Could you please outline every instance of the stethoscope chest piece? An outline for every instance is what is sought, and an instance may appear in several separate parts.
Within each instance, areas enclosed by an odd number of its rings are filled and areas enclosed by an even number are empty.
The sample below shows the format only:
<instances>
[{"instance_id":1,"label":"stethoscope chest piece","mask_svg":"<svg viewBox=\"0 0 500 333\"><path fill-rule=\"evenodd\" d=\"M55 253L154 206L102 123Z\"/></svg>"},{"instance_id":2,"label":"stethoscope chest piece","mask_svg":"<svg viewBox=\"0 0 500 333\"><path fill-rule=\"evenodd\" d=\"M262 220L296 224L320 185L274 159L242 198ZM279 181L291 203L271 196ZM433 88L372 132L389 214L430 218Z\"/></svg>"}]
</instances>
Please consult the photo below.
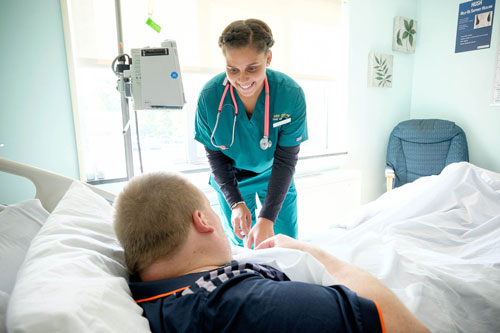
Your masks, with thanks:
<instances>
[{"instance_id":1,"label":"stethoscope chest piece","mask_svg":"<svg viewBox=\"0 0 500 333\"><path fill-rule=\"evenodd\" d=\"M271 141L268 137L264 136L260 141L260 147L262 150L266 150L272 146L272 142Z\"/></svg>"}]
</instances>

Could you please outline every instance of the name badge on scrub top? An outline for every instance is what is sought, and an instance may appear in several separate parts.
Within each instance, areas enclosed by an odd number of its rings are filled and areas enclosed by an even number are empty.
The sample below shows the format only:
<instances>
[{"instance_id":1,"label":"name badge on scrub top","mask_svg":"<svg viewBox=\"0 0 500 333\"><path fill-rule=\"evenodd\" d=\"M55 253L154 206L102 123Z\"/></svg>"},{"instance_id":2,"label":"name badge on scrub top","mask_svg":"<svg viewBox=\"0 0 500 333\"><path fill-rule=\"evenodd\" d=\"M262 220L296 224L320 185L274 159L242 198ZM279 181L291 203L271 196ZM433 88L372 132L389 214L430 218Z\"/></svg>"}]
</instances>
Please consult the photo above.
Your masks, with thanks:
<instances>
[{"instance_id":1,"label":"name badge on scrub top","mask_svg":"<svg viewBox=\"0 0 500 333\"><path fill-rule=\"evenodd\" d=\"M291 122L291 118L287 118L285 119L284 119L280 121L273 123L273 128L279 127L280 126Z\"/></svg>"}]
</instances>

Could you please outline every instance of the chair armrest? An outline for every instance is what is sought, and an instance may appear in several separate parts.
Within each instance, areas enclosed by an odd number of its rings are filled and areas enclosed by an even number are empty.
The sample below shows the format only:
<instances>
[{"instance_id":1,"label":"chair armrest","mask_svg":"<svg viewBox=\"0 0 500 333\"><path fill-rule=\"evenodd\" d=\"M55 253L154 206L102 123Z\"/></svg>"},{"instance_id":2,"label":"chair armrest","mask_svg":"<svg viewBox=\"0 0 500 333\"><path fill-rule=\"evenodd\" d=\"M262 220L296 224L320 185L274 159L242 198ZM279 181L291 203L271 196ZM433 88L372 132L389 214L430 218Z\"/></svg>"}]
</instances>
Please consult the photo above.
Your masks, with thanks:
<instances>
[{"instance_id":1,"label":"chair armrest","mask_svg":"<svg viewBox=\"0 0 500 333\"><path fill-rule=\"evenodd\" d=\"M395 173L393 169L389 167L387 167L385 168L386 186L386 190L388 191L392 190L392 186L393 180L395 176Z\"/></svg>"}]
</instances>

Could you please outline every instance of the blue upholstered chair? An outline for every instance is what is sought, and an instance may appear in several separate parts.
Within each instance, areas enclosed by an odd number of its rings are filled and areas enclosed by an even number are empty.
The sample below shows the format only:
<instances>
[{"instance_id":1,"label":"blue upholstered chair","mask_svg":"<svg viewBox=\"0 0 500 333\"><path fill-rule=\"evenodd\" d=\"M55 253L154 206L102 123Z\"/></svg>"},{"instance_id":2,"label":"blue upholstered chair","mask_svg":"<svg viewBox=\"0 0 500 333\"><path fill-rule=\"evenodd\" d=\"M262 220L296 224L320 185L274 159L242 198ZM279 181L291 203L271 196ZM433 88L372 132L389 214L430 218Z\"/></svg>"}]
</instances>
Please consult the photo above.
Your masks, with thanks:
<instances>
[{"instance_id":1,"label":"blue upholstered chair","mask_svg":"<svg viewBox=\"0 0 500 333\"><path fill-rule=\"evenodd\" d=\"M445 120L435 119L414 119L400 122L393 130L390 136L387 150L386 165L387 190L409 183L423 176L436 175L440 173L445 166L454 162L465 161L469 161L468 149L466 136L463 130L453 122Z\"/></svg>"}]
</instances>

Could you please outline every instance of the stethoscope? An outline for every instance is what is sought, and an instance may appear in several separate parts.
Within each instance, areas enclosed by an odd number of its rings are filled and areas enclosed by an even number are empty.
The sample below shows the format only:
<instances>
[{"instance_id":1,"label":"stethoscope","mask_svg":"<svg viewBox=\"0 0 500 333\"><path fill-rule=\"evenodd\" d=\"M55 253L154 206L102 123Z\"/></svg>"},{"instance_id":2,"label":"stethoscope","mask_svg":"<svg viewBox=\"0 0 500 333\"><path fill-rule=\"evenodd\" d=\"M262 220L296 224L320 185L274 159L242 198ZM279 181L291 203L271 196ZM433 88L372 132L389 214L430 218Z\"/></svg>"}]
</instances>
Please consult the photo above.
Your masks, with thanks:
<instances>
[{"instance_id":1,"label":"stethoscope","mask_svg":"<svg viewBox=\"0 0 500 333\"><path fill-rule=\"evenodd\" d=\"M218 112L215 126L213 130L210 138L212 145L223 150L230 148L233 145L234 141L235 126L237 118L238 110L238 106L234 96L233 87L228 81L226 76L223 84L225 87L218 109ZM228 148L224 145L219 146L214 143L213 138L217 128L223 104L228 88L229 88L231 95L235 111L234 112L233 124L232 133L232 139L231 143ZM266 75L264 80L265 88L265 106L264 129L264 134L260 141L260 148L263 150L270 148L272 144L271 140L269 138L269 86Z\"/></svg>"}]
</instances>

